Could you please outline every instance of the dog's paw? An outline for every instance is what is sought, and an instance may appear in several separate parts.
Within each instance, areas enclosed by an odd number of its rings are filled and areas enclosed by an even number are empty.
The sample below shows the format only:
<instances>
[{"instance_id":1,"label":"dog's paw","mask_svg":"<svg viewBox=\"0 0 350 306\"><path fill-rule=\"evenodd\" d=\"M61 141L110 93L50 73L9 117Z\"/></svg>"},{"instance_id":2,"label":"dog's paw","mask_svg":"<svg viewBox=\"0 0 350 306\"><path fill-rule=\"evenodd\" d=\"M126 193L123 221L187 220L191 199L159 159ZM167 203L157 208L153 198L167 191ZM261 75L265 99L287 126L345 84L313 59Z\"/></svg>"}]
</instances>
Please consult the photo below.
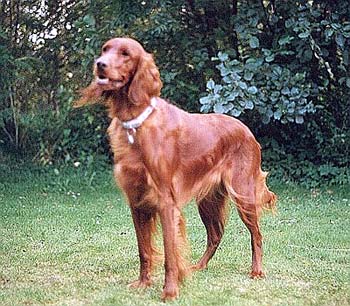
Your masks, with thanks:
<instances>
[{"instance_id":1,"label":"dog's paw","mask_svg":"<svg viewBox=\"0 0 350 306\"><path fill-rule=\"evenodd\" d=\"M163 302L168 301L172 301L176 299L179 295L179 290L178 286L174 285L169 285L171 286L166 286L163 290L161 297L161 299Z\"/></svg>"},{"instance_id":2,"label":"dog's paw","mask_svg":"<svg viewBox=\"0 0 350 306\"><path fill-rule=\"evenodd\" d=\"M137 280L133 282L129 284L128 283L128 288L137 289L144 289L151 286L152 285L152 281L150 280Z\"/></svg>"},{"instance_id":3,"label":"dog's paw","mask_svg":"<svg viewBox=\"0 0 350 306\"><path fill-rule=\"evenodd\" d=\"M250 278L253 279L260 279L265 278L265 275L263 271L252 271L250 274Z\"/></svg>"}]
</instances>

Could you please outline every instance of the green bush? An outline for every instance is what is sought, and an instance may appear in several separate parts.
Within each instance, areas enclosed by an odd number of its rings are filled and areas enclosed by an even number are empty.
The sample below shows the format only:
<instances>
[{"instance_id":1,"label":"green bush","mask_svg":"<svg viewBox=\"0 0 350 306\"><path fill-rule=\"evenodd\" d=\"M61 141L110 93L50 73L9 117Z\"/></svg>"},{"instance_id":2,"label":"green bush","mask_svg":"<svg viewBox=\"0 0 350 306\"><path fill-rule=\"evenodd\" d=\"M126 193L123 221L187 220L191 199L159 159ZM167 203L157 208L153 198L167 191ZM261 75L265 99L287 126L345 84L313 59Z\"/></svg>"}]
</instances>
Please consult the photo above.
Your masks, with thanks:
<instances>
[{"instance_id":1,"label":"green bush","mask_svg":"<svg viewBox=\"0 0 350 306\"><path fill-rule=\"evenodd\" d=\"M108 124L104 107L88 107L84 109L72 109L73 99L73 93L60 86L58 97L61 103L61 113L58 115L49 110L37 114L25 123L23 123L29 131L30 139L27 140L31 143L25 146L36 151L35 159L43 164L50 164L62 161L68 164L81 163L89 164L93 162L95 158L99 158L104 155L107 160L109 153L106 131Z\"/></svg>"},{"instance_id":2,"label":"green bush","mask_svg":"<svg viewBox=\"0 0 350 306\"><path fill-rule=\"evenodd\" d=\"M265 57L250 57L243 63L235 59L232 61L226 53L219 53L217 58L212 59L221 61L217 68L219 69L223 84L217 84L212 80L207 82L208 95L199 99L202 105L201 110L205 112L213 110L219 113L226 113L239 118L243 112L254 109L260 115L260 119L263 123L267 124L273 119L282 123L295 122L300 124L304 122L304 118L308 113L312 113L316 110L312 102L309 98L311 89L311 83L306 80L306 72L300 72L294 73L289 68L282 65L274 64L269 63L267 60L271 53L264 50Z\"/></svg>"},{"instance_id":3,"label":"green bush","mask_svg":"<svg viewBox=\"0 0 350 306\"><path fill-rule=\"evenodd\" d=\"M0 63L2 68L0 76L0 145L9 151L19 153L45 164L55 162L90 162L98 155L108 156L109 151L105 132L108 122L102 106L75 110L70 107L78 89L86 86L91 80L92 64L103 42L114 36L129 36L138 39L155 57L164 85L161 95L190 111L214 111L238 117L249 126L262 144L266 169L273 169L272 174L284 179L313 184L348 184L350 134L350 70L349 63L350 41L350 7L346 1L322 0L306 1L216 1L214 6L212 0L180 1L124 1L114 0L89 2L73 0L68 3L31 0L14 4L10 1L1 1L0 6ZM46 14L37 14L38 9Z\"/></svg>"},{"instance_id":4,"label":"green bush","mask_svg":"<svg viewBox=\"0 0 350 306\"><path fill-rule=\"evenodd\" d=\"M267 169L272 164L280 177L286 179L293 179L304 183L321 184L325 182L333 184L349 184L350 146L349 118L350 110L350 69L349 61L350 39L350 10L348 4L337 2L318 1L303 3L285 3L281 5L268 0L263 8L259 2L249 3L242 2L236 21L235 31L239 40L239 53L231 49L221 51L211 60L218 62L217 66L220 76L207 82L207 94L200 99L202 112L213 111L239 117L254 129L266 149L265 158L268 164Z\"/></svg>"}]
</instances>

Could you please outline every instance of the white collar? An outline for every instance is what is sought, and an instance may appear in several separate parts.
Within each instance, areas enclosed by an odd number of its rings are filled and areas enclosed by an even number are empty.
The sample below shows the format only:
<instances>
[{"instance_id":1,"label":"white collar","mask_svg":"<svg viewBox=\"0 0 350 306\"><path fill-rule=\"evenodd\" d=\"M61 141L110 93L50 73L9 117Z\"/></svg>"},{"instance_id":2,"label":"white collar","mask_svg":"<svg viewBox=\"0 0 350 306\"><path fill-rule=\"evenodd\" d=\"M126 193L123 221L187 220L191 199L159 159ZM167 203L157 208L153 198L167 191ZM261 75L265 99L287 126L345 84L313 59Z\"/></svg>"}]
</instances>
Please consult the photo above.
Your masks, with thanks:
<instances>
[{"instance_id":1,"label":"white collar","mask_svg":"<svg viewBox=\"0 0 350 306\"><path fill-rule=\"evenodd\" d=\"M154 97L152 97L150 103L150 105L137 117L131 120L122 122L121 123L123 127L124 128L128 130L132 130L137 128L141 126L146 119L148 118L155 108L157 103L157 99Z\"/></svg>"}]
</instances>

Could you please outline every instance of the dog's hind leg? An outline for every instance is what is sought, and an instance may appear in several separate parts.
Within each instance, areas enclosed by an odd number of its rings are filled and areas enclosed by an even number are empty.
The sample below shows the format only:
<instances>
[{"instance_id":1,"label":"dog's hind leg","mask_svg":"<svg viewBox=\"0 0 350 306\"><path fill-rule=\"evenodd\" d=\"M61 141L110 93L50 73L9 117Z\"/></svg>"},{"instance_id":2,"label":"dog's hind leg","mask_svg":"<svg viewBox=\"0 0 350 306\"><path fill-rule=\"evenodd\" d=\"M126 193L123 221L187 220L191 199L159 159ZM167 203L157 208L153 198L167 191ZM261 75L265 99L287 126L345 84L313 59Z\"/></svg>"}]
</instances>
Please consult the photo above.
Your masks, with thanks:
<instances>
[{"instance_id":1,"label":"dog's hind leg","mask_svg":"<svg viewBox=\"0 0 350 306\"><path fill-rule=\"evenodd\" d=\"M243 174L236 176L233 180L233 189L240 196L235 199L237 208L239 215L249 231L251 236L252 260L252 266L250 274L252 278L259 278L264 276L262 269L262 237L259 226L259 206L257 202L255 191L256 183L253 176L247 177Z\"/></svg>"},{"instance_id":2,"label":"dog's hind leg","mask_svg":"<svg viewBox=\"0 0 350 306\"><path fill-rule=\"evenodd\" d=\"M198 208L200 216L206 228L207 236L207 246L205 252L199 261L196 265L192 266L192 271L201 270L206 268L209 261L215 253L221 241L224 231L227 215L227 202L226 195L221 192L215 191L209 195L205 198L198 202Z\"/></svg>"}]
</instances>

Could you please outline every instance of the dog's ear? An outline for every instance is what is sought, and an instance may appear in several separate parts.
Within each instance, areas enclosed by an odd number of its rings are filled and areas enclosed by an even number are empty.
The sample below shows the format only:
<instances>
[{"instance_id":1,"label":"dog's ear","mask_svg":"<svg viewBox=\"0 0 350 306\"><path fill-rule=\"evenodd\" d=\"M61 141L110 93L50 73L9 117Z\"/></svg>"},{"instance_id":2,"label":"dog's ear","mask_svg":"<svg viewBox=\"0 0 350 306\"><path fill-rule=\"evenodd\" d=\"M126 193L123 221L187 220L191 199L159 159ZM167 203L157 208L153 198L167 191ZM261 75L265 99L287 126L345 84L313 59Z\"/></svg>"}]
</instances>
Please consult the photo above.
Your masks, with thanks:
<instances>
[{"instance_id":1,"label":"dog's ear","mask_svg":"<svg viewBox=\"0 0 350 306\"><path fill-rule=\"evenodd\" d=\"M141 56L134 76L129 87L128 94L129 99L136 105L140 105L144 103L148 103L152 97L159 97L162 86L162 83L160 79L160 74L151 54L144 52L145 53Z\"/></svg>"},{"instance_id":2,"label":"dog's ear","mask_svg":"<svg viewBox=\"0 0 350 306\"><path fill-rule=\"evenodd\" d=\"M78 100L74 102L73 107L76 108L83 106L87 104L94 104L100 102L104 97L104 92L102 91L100 86L94 81L93 81L89 86L80 90L79 92L81 96Z\"/></svg>"}]
</instances>

